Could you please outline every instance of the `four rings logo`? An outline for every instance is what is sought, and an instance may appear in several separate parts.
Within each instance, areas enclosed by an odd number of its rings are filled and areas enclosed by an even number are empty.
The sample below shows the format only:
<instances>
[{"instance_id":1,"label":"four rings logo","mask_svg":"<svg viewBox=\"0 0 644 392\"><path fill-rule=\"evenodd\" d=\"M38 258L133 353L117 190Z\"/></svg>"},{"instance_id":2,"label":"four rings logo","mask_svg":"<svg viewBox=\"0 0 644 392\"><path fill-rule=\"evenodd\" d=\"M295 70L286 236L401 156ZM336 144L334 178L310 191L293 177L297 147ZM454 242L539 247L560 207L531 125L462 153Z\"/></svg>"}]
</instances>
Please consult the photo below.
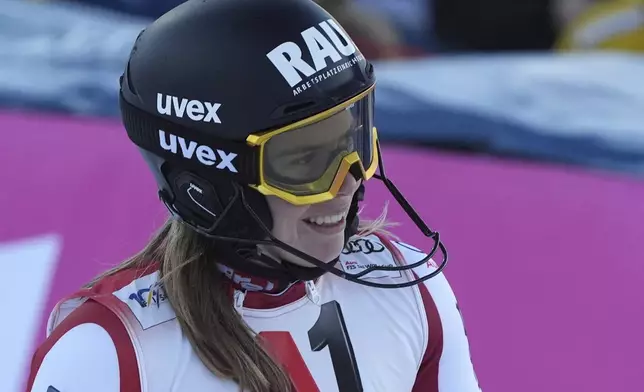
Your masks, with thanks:
<instances>
[{"instance_id":1,"label":"four rings logo","mask_svg":"<svg viewBox=\"0 0 644 392\"><path fill-rule=\"evenodd\" d=\"M160 114L182 118L186 115L190 120L195 121L221 123L222 122L217 113L221 106L220 103L203 102L198 100L190 100L185 98L181 98L169 95L158 93L157 96L157 112Z\"/></svg>"},{"instance_id":2,"label":"four rings logo","mask_svg":"<svg viewBox=\"0 0 644 392\"><path fill-rule=\"evenodd\" d=\"M385 248L382 244L373 242L367 239L350 240L343 249L342 253L346 255L354 253L362 253L367 254L384 252Z\"/></svg>"},{"instance_id":3,"label":"four rings logo","mask_svg":"<svg viewBox=\"0 0 644 392\"><path fill-rule=\"evenodd\" d=\"M302 57L303 53L302 49L297 43L290 41L282 43L266 54L268 58L284 78L293 90L293 95L297 95L316 84L325 80L351 67L364 59L352 41L339 25L333 19L329 19L300 32L313 64L307 63ZM334 66L330 69L329 58ZM302 74L309 79L304 82Z\"/></svg>"},{"instance_id":4,"label":"four rings logo","mask_svg":"<svg viewBox=\"0 0 644 392\"><path fill-rule=\"evenodd\" d=\"M159 130L159 141L161 148L174 154L182 154L184 158L189 159L195 156L200 163L207 166L211 166L217 163L215 168L223 170L227 170L233 173L237 173L238 169L234 166L233 161L238 155L234 153L230 153L217 149L214 150L210 147L206 145L200 145L196 142L188 140L170 133L167 135L163 130Z\"/></svg>"}]
</instances>

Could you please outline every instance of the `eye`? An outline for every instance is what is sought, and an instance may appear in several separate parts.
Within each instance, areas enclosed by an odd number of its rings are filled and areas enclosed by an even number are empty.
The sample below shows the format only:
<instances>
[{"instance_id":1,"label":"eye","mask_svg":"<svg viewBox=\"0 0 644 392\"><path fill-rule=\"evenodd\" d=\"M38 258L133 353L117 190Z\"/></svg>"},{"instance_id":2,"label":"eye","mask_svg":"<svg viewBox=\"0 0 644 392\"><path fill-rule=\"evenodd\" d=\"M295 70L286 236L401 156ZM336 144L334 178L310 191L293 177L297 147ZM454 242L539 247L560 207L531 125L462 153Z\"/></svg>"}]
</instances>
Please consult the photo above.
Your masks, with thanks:
<instances>
[{"instance_id":1,"label":"eye","mask_svg":"<svg viewBox=\"0 0 644 392\"><path fill-rule=\"evenodd\" d=\"M314 154L310 152L309 153L301 154L291 159L290 162L293 165L305 165L310 164L314 157Z\"/></svg>"},{"instance_id":2,"label":"eye","mask_svg":"<svg viewBox=\"0 0 644 392\"><path fill-rule=\"evenodd\" d=\"M354 144L354 138L351 134L347 133L340 139L338 141L337 145L338 149L345 150L349 150L349 151L353 150Z\"/></svg>"}]
</instances>

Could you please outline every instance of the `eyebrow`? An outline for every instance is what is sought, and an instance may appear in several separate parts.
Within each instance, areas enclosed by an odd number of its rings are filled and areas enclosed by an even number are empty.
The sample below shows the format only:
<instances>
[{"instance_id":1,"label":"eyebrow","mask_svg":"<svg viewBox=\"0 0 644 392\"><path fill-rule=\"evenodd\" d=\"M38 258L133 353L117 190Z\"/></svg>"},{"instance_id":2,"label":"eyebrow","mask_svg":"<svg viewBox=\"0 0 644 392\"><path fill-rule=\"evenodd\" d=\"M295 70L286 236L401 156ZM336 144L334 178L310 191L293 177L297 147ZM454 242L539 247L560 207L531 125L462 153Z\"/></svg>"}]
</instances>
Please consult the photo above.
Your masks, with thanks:
<instances>
[{"instance_id":1,"label":"eyebrow","mask_svg":"<svg viewBox=\"0 0 644 392\"><path fill-rule=\"evenodd\" d=\"M287 155L297 153L306 153L320 148L325 144L318 144L320 145L309 146L297 148L286 149L281 151L278 155L279 156Z\"/></svg>"},{"instance_id":2,"label":"eyebrow","mask_svg":"<svg viewBox=\"0 0 644 392\"><path fill-rule=\"evenodd\" d=\"M287 149L282 150L277 156L288 155L288 154L299 153L311 152L312 151L320 148L327 144L334 142L344 137L352 131L348 130L336 138L320 144L300 147L295 147Z\"/></svg>"}]
</instances>

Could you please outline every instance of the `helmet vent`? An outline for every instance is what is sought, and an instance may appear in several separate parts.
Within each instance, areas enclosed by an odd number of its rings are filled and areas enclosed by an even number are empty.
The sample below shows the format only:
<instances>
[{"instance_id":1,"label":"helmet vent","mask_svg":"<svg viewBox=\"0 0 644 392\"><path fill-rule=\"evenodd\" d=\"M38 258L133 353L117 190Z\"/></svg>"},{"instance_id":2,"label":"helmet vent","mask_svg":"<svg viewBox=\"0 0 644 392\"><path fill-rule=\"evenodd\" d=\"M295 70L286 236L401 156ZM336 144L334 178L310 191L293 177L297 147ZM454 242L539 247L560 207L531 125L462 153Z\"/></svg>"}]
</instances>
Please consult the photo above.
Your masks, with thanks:
<instances>
[{"instance_id":1,"label":"helmet vent","mask_svg":"<svg viewBox=\"0 0 644 392\"><path fill-rule=\"evenodd\" d=\"M318 103L315 101L305 101L307 102L302 102L295 104L293 104L286 106L282 109L282 113L285 115L291 115L303 110L308 109L311 107L316 105Z\"/></svg>"}]
</instances>

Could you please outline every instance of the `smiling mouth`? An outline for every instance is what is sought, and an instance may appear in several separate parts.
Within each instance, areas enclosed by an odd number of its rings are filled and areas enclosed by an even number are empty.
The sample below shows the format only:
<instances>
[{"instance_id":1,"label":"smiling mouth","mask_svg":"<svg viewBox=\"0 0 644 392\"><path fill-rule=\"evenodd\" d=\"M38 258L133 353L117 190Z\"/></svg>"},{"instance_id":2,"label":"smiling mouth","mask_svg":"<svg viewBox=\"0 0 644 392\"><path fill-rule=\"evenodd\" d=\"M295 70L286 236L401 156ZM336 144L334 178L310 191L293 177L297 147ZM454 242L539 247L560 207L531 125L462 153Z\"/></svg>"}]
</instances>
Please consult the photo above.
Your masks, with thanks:
<instances>
[{"instance_id":1,"label":"smiling mouth","mask_svg":"<svg viewBox=\"0 0 644 392\"><path fill-rule=\"evenodd\" d=\"M341 223L343 223L347 215L347 211L339 213L327 215L323 215L307 218L303 220L310 224L320 226L335 226Z\"/></svg>"}]
</instances>

